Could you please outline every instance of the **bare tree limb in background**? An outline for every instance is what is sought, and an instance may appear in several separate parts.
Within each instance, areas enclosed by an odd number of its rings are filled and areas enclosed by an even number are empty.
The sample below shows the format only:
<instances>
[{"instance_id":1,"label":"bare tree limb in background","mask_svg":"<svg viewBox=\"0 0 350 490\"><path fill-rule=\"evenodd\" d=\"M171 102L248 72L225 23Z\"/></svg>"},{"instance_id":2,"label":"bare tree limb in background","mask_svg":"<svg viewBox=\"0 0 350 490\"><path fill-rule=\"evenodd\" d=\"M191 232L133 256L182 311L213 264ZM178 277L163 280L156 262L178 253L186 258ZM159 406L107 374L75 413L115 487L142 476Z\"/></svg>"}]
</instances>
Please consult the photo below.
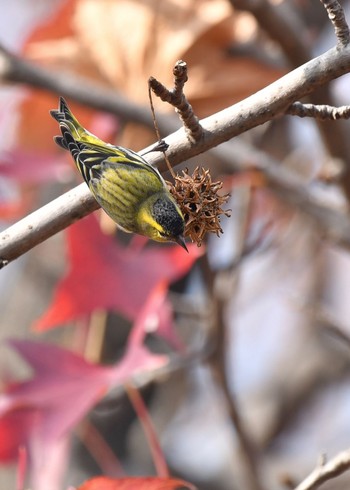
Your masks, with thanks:
<instances>
[{"instance_id":1,"label":"bare tree limb in background","mask_svg":"<svg viewBox=\"0 0 350 490\"><path fill-rule=\"evenodd\" d=\"M245 248L247 227L251 194L250 188L244 188L241 197L242 207L238 216L239 224L239 231L235 230L235 238L238 248L234 262L230 268L224 272L214 273L205 255L200 261L208 288L213 310L211 326L211 337L210 342L213 347L212 354L208 360L215 383L223 395L229 419L235 431L239 445L240 466L242 470L247 489L256 490L263 490L264 486L261 482L261 469L258 449L250 433L240 409L238 401L228 377L228 368L227 345L232 342L232 329L228 327L226 319L226 311L228 304L238 289L240 269L236 266L248 252Z\"/></svg>"},{"instance_id":2,"label":"bare tree limb in background","mask_svg":"<svg viewBox=\"0 0 350 490\"><path fill-rule=\"evenodd\" d=\"M95 83L86 78L64 72L45 69L21 58L11 53L7 49L0 45L0 82L7 83L25 84L31 87L40 89L67 97L89 107L116 115L121 119L141 124L152 129L153 129L153 122L150 111L148 106L142 106L127 99L124 95L120 94L116 91ZM176 117L172 117L160 113L157 116L158 123L160 130L166 134L175 130L179 127Z\"/></svg>"},{"instance_id":3,"label":"bare tree limb in background","mask_svg":"<svg viewBox=\"0 0 350 490\"><path fill-rule=\"evenodd\" d=\"M308 45L308 36L302 19L290 11L290 6L287 1L280 4L271 3L267 0L229 0L235 8L250 12L255 18L260 26L266 33L282 50L291 66L296 67L309 61L313 56L312 52ZM347 163L350 150L349 140L347 136L346 129L342 123L335 125L332 121L315 119L329 153ZM334 27L340 49L347 44L348 28L342 7L337 0L321 1ZM316 106L321 100L324 105L334 106L335 102L329 86L325 85L318 89L317 93L309 95L309 101ZM341 184L348 199L350 202L350 167L348 166L345 171ZM340 35L342 40L338 40Z\"/></svg>"},{"instance_id":4,"label":"bare tree limb in background","mask_svg":"<svg viewBox=\"0 0 350 490\"><path fill-rule=\"evenodd\" d=\"M295 488L295 490L314 490L320 487L325 482L335 478L350 469L350 448L340 453L328 462L324 464L319 465L308 477Z\"/></svg>"}]
</instances>

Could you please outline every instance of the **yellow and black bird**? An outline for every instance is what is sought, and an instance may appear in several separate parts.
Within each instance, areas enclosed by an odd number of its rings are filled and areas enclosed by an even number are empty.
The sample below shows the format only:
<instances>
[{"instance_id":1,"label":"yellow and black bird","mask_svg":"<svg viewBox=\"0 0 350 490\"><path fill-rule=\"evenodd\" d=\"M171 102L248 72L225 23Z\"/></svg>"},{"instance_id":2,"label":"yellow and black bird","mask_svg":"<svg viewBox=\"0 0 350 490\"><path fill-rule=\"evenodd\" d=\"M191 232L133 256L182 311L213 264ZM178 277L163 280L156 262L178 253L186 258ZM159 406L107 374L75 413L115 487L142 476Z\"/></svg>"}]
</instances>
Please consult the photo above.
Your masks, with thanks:
<instances>
[{"instance_id":1,"label":"yellow and black bird","mask_svg":"<svg viewBox=\"0 0 350 490\"><path fill-rule=\"evenodd\" d=\"M105 211L117 224L123 231L143 235L153 240L162 242L171 241L178 243L187 250L183 235L184 231L184 218L177 204L171 195L164 180L158 171L141 156L131 150L105 143L81 126L70 110L64 99L60 96L59 109L50 111L52 116L59 124L63 136L56 136L55 141L61 147L70 151L76 165L97 201Z\"/></svg>"}]
</instances>

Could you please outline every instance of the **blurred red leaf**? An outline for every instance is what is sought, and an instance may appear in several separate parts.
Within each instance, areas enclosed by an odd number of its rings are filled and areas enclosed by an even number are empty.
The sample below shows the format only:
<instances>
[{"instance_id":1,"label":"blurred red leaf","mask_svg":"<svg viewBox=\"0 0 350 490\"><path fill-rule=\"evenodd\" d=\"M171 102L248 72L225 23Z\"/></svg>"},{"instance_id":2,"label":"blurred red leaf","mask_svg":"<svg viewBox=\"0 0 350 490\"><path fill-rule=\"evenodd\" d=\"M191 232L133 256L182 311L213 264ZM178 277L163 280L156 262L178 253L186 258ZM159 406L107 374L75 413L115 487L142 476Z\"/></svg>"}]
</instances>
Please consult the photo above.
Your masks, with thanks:
<instances>
[{"instance_id":1,"label":"blurred red leaf","mask_svg":"<svg viewBox=\"0 0 350 490\"><path fill-rule=\"evenodd\" d=\"M111 379L111 369L91 364L76 354L56 346L45 343L15 340L9 343L33 369L35 374L31 379L18 383L9 385L6 390L0 397L0 416L8 416L10 412L14 413L18 408L34 410L40 415L40 430L36 427L37 436L42 439L43 446L49 440L58 438L82 418L86 412L103 394L107 389ZM28 432L34 428L27 426ZM34 421L37 425L38 418ZM70 402L74 399L74 403Z\"/></svg>"},{"instance_id":2,"label":"blurred red leaf","mask_svg":"<svg viewBox=\"0 0 350 490\"><path fill-rule=\"evenodd\" d=\"M28 152L37 153L42 152L45 154L52 153L53 156L59 154L64 154L68 161L72 161L68 153L60 149L53 141L53 137L60 133L57 122L49 115L49 111L58 107L58 96L35 91L31 91L20 103L18 107L19 115L19 119L16 128L16 145ZM92 132L96 132L100 138L108 141L112 138L119 126L116 118L81 105L69 100L70 107L81 124Z\"/></svg>"},{"instance_id":3,"label":"blurred red leaf","mask_svg":"<svg viewBox=\"0 0 350 490\"><path fill-rule=\"evenodd\" d=\"M77 490L187 490L197 490L193 485L182 480L169 478L145 477L124 478L120 479L114 479L103 477L96 477L84 483L83 485L79 486Z\"/></svg>"},{"instance_id":4,"label":"blurred red leaf","mask_svg":"<svg viewBox=\"0 0 350 490\"><path fill-rule=\"evenodd\" d=\"M1 176L15 180L16 182L31 183L43 183L49 181L65 179L71 172L71 169L68 165L66 159L61 157L55 156L51 153L44 153L37 151L26 151L19 148L3 153L0 158L0 170Z\"/></svg>"},{"instance_id":5,"label":"blurred red leaf","mask_svg":"<svg viewBox=\"0 0 350 490\"><path fill-rule=\"evenodd\" d=\"M9 462L17 459L19 446L26 447L30 459L30 470L33 480L43 480L45 468L60 473L58 462L68 452L62 445L70 431L101 398L109 388L125 383L137 372L156 368L165 364L169 359L165 356L152 354L142 343L144 337L138 336L129 340L125 356L116 364L108 367L91 364L80 356L57 346L39 342L12 340L11 345L32 368L35 373L31 379L8 385L4 393L0 394L0 461Z\"/></svg>"},{"instance_id":6,"label":"blurred red leaf","mask_svg":"<svg viewBox=\"0 0 350 490\"><path fill-rule=\"evenodd\" d=\"M29 192L24 192L19 196L14 196L11 198L7 198L3 196L0 196L0 219L5 220L13 221L22 217L28 210L33 204L34 200L33 192L27 191Z\"/></svg>"},{"instance_id":7,"label":"blurred red leaf","mask_svg":"<svg viewBox=\"0 0 350 490\"><path fill-rule=\"evenodd\" d=\"M13 340L9 343L34 370L34 375L31 379L8 385L5 392L0 395L0 427L2 436L0 440L0 460L6 460L16 457L15 449L30 439L34 431L36 436L41 442L43 448L53 440L58 439L73 427L104 394L110 387L124 383L137 372L155 368L165 364L167 360L166 356L152 354L142 344L143 338L129 339L127 350L123 358L115 365L106 367L90 363L77 354L54 345L41 342Z\"/></svg>"},{"instance_id":8,"label":"blurred red leaf","mask_svg":"<svg viewBox=\"0 0 350 490\"><path fill-rule=\"evenodd\" d=\"M4 463L9 463L17 460L19 448L27 443L27 435L31 429L35 426L35 420L37 417L37 410L26 407L19 408L15 408L0 418L0 432L1 436L0 441L0 461Z\"/></svg>"},{"instance_id":9,"label":"blurred red leaf","mask_svg":"<svg viewBox=\"0 0 350 490\"><path fill-rule=\"evenodd\" d=\"M90 363L77 354L54 345L41 342L13 340L9 343L33 369L35 374L31 379L18 383L10 384L0 398L0 417L24 407L39 410L44 415L40 421L43 439L58 438L80 420L91 407L100 399L110 386L115 386L129 379L135 372L164 364L167 360L166 356L152 355L140 342L130 341L126 352L121 361L114 365L106 367ZM0 439L0 454L1 452L1 437Z\"/></svg>"},{"instance_id":10,"label":"blurred red leaf","mask_svg":"<svg viewBox=\"0 0 350 490\"><path fill-rule=\"evenodd\" d=\"M57 325L81 318L92 313L95 309L115 309L131 320L136 318L144 304L150 292L161 280L171 282L183 276L190 268L203 251L190 244L188 255L179 245L147 248L141 250L130 247L126 248L122 246L112 238L102 233L94 216L89 216L69 227L68 232L68 253L69 269L66 275L59 283L56 289L52 303L40 319L34 325L35 330L45 330Z\"/></svg>"}]
</instances>

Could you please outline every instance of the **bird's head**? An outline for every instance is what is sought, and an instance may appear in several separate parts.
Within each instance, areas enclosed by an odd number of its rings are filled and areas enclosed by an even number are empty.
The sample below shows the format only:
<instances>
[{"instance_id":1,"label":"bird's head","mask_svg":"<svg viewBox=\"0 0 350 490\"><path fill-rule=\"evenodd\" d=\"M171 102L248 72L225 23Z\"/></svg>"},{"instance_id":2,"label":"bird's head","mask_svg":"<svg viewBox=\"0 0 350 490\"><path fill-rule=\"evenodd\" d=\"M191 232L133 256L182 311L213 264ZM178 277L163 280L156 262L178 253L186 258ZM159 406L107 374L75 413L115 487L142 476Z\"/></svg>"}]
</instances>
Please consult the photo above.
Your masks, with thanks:
<instances>
[{"instance_id":1,"label":"bird's head","mask_svg":"<svg viewBox=\"0 0 350 490\"><path fill-rule=\"evenodd\" d=\"M171 241L177 243L187 250L183 235L185 225L184 218L178 206L172 197L167 191L154 194L145 200L140 207L138 215L138 224L144 235L156 241L163 242Z\"/></svg>"}]
</instances>

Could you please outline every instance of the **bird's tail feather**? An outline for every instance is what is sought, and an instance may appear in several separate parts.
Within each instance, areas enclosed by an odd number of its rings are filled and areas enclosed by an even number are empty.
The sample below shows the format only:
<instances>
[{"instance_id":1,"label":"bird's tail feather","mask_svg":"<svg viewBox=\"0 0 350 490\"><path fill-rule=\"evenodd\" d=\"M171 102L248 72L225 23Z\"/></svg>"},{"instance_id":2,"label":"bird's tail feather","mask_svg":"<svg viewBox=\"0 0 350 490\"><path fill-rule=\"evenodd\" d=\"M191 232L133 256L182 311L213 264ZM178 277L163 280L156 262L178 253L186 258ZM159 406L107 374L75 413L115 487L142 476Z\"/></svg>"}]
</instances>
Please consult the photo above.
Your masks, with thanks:
<instances>
[{"instance_id":1,"label":"bird's tail feather","mask_svg":"<svg viewBox=\"0 0 350 490\"><path fill-rule=\"evenodd\" d=\"M64 137L62 136L54 136L54 140L57 145L66 150L68 150L68 146L67 145Z\"/></svg>"},{"instance_id":2,"label":"bird's tail feather","mask_svg":"<svg viewBox=\"0 0 350 490\"><path fill-rule=\"evenodd\" d=\"M59 101L59 108L56 110L51 110L50 113L53 118L59 123L62 132L62 136L64 136L62 129L64 126L71 133L74 139L78 140L82 140L87 133L74 116L70 110L64 98L60 96ZM61 140L55 139L58 144L64 148L67 148L67 145L63 146Z\"/></svg>"},{"instance_id":3,"label":"bird's tail feather","mask_svg":"<svg viewBox=\"0 0 350 490\"><path fill-rule=\"evenodd\" d=\"M50 111L51 116L58 122L62 133L62 137L59 136L54 138L56 143L61 147L65 149L69 149L67 138L68 132L72 136L76 143L84 143L88 145L104 148L107 144L85 129L78 121L70 110L64 98L60 96L59 101L59 108L55 110Z\"/></svg>"}]
</instances>

